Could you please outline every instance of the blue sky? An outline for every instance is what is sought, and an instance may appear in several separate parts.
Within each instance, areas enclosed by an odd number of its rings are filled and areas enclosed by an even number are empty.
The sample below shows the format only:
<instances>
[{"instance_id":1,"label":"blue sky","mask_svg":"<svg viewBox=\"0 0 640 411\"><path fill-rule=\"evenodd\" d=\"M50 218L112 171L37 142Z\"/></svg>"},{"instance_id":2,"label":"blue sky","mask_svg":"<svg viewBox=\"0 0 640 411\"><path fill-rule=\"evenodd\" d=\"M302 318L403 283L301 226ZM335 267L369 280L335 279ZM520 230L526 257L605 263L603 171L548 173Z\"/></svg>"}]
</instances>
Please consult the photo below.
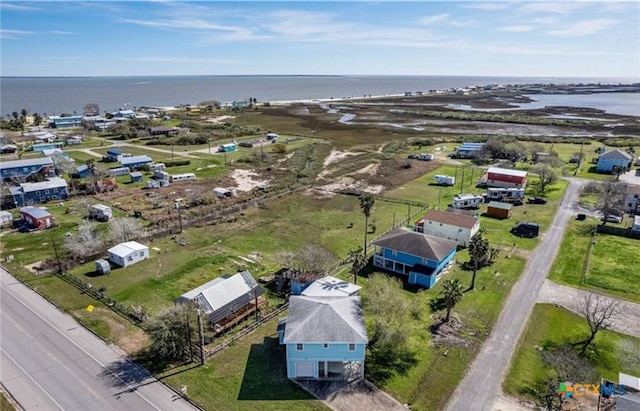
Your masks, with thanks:
<instances>
[{"instance_id":1,"label":"blue sky","mask_svg":"<svg viewBox=\"0 0 640 411\"><path fill-rule=\"evenodd\" d=\"M640 2L538 1L492 2L470 1L465 2L333 1L312 2L302 1L210 1L188 2L161 1L131 2L97 1L13 2L3 0L0 4L1 75L6 76L106 76L141 75L334 74L552 76L585 77L640 77Z\"/></svg>"}]
</instances>

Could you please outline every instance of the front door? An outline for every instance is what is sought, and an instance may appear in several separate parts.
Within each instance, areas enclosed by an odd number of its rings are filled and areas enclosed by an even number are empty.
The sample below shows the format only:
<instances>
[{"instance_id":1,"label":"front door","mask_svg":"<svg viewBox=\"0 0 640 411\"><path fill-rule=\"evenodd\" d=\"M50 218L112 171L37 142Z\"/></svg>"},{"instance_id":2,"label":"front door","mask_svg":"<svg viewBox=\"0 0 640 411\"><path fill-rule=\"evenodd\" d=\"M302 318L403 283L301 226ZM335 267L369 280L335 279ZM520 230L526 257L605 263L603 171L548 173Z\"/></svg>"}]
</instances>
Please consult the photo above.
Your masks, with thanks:
<instances>
[{"instance_id":1,"label":"front door","mask_svg":"<svg viewBox=\"0 0 640 411\"><path fill-rule=\"evenodd\" d=\"M412 284L416 284L417 282L417 273L413 272L409 272L409 283Z\"/></svg>"}]
</instances>

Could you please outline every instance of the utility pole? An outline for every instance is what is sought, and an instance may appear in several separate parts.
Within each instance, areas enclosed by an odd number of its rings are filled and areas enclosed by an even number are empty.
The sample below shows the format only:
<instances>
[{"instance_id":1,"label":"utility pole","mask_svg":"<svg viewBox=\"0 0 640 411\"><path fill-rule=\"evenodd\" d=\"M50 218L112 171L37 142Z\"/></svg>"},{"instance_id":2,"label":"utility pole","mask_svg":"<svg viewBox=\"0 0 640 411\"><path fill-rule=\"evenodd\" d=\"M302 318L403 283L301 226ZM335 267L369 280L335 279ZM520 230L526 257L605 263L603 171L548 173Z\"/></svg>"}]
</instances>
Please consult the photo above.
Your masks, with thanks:
<instances>
[{"instance_id":1,"label":"utility pole","mask_svg":"<svg viewBox=\"0 0 640 411\"><path fill-rule=\"evenodd\" d=\"M174 157L174 146L173 148L174 144L173 139L172 137L171 144L171 158L173 161Z\"/></svg>"},{"instance_id":2,"label":"utility pole","mask_svg":"<svg viewBox=\"0 0 640 411\"><path fill-rule=\"evenodd\" d=\"M227 165L227 155L226 151L222 152L224 153L224 162L226 168Z\"/></svg>"},{"instance_id":3,"label":"utility pole","mask_svg":"<svg viewBox=\"0 0 640 411\"><path fill-rule=\"evenodd\" d=\"M55 256L57 261L58 269L59 270L58 273L60 274L63 272L60 260L56 243L55 239L52 236L52 241L54 248Z\"/></svg>"},{"instance_id":4,"label":"utility pole","mask_svg":"<svg viewBox=\"0 0 640 411\"><path fill-rule=\"evenodd\" d=\"M210 140L211 138L209 135L208 138L208 153L211 154L211 144Z\"/></svg>"},{"instance_id":5,"label":"utility pole","mask_svg":"<svg viewBox=\"0 0 640 411\"><path fill-rule=\"evenodd\" d=\"M263 143L262 138L260 142L261 152L261 160L264 164L264 151L263 147L264 141Z\"/></svg>"},{"instance_id":6,"label":"utility pole","mask_svg":"<svg viewBox=\"0 0 640 411\"><path fill-rule=\"evenodd\" d=\"M198 315L199 332L200 336L200 345L201 361L201 365L206 366L206 358L204 348L205 345L204 340L204 334L203 325L202 314L202 310L198 309L196 311Z\"/></svg>"},{"instance_id":7,"label":"utility pole","mask_svg":"<svg viewBox=\"0 0 640 411\"><path fill-rule=\"evenodd\" d=\"M193 360L193 350L191 334L190 320L189 316L190 308L188 308L185 313L186 315L186 323L187 327L188 339L190 358L190 361L192 364Z\"/></svg>"},{"instance_id":8,"label":"utility pole","mask_svg":"<svg viewBox=\"0 0 640 411\"><path fill-rule=\"evenodd\" d=\"M438 201L438 205L437 209L440 210L441 198L441 193L442 187L439 187L439 194Z\"/></svg>"},{"instance_id":9,"label":"utility pole","mask_svg":"<svg viewBox=\"0 0 640 411\"><path fill-rule=\"evenodd\" d=\"M462 168L461 182L460 187L460 192L461 194L463 190L464 180L464 168Z\"/></svg>"}]
</instances>

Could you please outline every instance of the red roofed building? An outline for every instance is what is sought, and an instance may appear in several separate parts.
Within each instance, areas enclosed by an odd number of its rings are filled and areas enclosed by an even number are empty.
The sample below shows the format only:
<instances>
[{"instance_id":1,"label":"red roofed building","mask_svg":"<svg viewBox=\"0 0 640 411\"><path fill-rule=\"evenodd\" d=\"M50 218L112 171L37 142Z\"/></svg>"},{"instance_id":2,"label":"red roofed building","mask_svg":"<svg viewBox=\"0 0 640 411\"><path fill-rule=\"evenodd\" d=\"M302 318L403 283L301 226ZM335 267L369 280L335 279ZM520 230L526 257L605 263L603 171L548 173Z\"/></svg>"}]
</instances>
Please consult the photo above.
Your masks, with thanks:
<instances>
[{"instance_id":1,"label":"red roofed building","mask_svg":"<svg viewBox=\"0 0 640 411\"><path fill-rule=\"evenodd\" d=\"M527 177L528 173L525 171L509 169L505 169L496 167L490 167L487 172L486 179L486 187L511 188L525 188L527 183Z\"/></svg>"}]
</instances>

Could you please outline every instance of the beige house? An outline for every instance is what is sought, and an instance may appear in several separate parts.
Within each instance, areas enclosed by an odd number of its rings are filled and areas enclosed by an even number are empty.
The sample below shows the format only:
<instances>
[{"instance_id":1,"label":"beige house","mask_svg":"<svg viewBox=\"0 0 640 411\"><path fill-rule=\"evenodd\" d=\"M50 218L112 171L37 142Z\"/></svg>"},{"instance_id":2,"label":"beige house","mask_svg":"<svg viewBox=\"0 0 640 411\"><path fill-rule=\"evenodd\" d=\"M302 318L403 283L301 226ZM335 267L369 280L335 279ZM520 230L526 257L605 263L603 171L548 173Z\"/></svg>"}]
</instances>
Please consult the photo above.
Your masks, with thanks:
<instances>
[{"instance_id":1,"label":"beige house","mask_svg":"<svg viewBox=\"0 0 640 411\"><path fill-rule=\"evenodd\" d=\"M630 184L626 186L625 200L624 207L625 212L631 213L635 213L640 212L640 185Z\"/></svg>"},{"instance_id":2,"label":"beige house","mask_svg":"<svg viewBox=\"0 0 640 411\"><path fill-rule=\"evenodd\" d=\"M415 227L415 231L430 235L455 241L462 247L467 247L472 237L480 229L480 222L478 217L472 215L436 210L428 210L423 219L420 220Z\"/></svg>"}]
</instances>

